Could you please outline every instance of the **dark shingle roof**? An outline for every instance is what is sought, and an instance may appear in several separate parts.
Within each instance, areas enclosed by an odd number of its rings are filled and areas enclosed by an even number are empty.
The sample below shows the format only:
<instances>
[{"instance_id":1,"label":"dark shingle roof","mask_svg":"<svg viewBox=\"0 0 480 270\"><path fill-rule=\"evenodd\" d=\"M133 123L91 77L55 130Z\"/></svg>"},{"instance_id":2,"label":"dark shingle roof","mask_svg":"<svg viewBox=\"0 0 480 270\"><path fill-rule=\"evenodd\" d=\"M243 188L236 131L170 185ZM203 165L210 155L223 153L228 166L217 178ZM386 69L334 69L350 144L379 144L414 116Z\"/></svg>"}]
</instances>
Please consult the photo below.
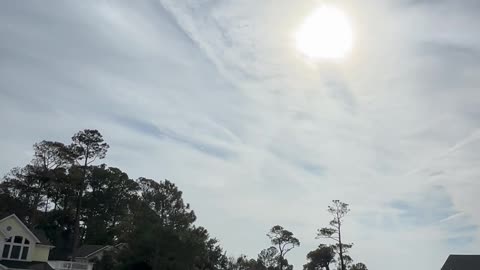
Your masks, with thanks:
<instances>
[{"instance_id":1,"label":"dark shingle roof","mask_svg":"<svg viewBox=\"0 0 480 270\"><path fill-rule=\"evenodd\" d=\"M450 255L447 259L444 265L441 270L479 270L480 268L480 255Z\"/></svg>"},{"instance_id":2,"label":"dark shingle roof","mask_svg":"<svg viewBox=\"0 0 480 270\"><path fill-rule=\"evenodd\" d=\"M107 247L106 245L83 245L76 251L74 257L87 257L87 256L100 250Z\"/></svg>"},{"instance_id":3,"label":"dark shingle roof","mask_svg":"<svg viewBox=\"0 0 480 270\"><path fill-rule=\"evenodd\" d=\"M47 237L44 231L40 229L31 229L32 233L38 238L40 242L38 243L45 245L52 245L48 238Z\"/></svg>"},{"instance_id":4,"label":"dark shingle roof","mask_svg":"<svg viewBox=\"0 0 480 270\"><path fill-rule=\"evenodd\" d=\"M11 215L11 213L9 213L3 212L5 213L0 213L0 220L1 220Z\"/></svg>"},{"instance_id":5,"label":"dark shingle roof","mask_svg":"<svg viewBox=\"0 0 480 270\"><path fill-rule=\"evenodd\" d=\"M64 260L62 261L70 260L72 252L70 247L59 247L57 246L50 251L49 256L49 260Z\"/></svg>"},{"instance_id":6,"label":"dark shingle roof","mask_svg":"<svg viewBox=\"0 0 480 270\"><path fill-rule=\"evenodd\" d=\"M44 262L30 262L18 261L2 260L1 259L0 264L8 268L21 269L43 270L54 270L48 263Z\"/></svg>"}]
</instances>

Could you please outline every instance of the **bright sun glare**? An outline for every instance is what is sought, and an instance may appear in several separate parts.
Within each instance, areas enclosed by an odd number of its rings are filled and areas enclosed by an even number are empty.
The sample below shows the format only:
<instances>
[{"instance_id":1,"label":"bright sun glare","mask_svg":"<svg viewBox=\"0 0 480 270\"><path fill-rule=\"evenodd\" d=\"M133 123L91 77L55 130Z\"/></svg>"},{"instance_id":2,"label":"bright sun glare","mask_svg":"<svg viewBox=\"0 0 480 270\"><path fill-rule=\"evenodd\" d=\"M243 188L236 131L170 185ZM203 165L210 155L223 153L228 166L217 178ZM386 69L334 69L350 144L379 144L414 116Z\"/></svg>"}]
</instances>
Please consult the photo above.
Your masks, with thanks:
<instances>
[{"instance_id":1,"label":"bright sun glare","mask_svg":"<svg viewBox=\"0 0 480 270\"><path fill-rule=\"evenodd\" d=\"M332 6L322 6L316 10L308 17L305 20L296 33L296 43L297 47L302 53L311 58L336 59L343 58L351 51L353 44L353 33L350 22L344 11Z\"/></svg>"}]
</instances>

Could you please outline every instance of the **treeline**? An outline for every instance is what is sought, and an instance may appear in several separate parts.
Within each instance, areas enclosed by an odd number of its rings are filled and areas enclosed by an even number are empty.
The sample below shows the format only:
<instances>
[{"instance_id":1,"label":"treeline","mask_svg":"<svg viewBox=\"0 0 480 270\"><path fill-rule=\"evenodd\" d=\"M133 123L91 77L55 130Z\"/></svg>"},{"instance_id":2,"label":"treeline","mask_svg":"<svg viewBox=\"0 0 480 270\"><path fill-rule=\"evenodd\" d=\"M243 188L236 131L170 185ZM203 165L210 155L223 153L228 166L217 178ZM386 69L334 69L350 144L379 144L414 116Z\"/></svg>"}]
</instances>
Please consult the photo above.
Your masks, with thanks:
<instances>
[{"instance_id":1,"label":"treeline","mask_svg":"<svg viewBox=\"0 0 480 270\"><path fill-rule=\"evenodd\" d=\"M106 157L109 147L98 130L84 130L75 134L69 143L50 141L42 141L33 145L34 155L32 160L27 166L12 169L0 182L0 215L14 213L22 219L27 225L44 230L47 236L56 247L50 254L54 257L64 257L75 252L78 247L84 244L114 245L120 243L126 243L125 247L118 252L112 253L96 264L96 269L111 269L214 270L293 270L286 257L290 250L300 245L300 241L289 231L278 225L272 227L267 235L271 241L272 246L260 252L257 259L249 259L243 255L237 258L229 258L216 239L211 237L206 229L195 224L196 214L182 198L182 193L175 184L167 180L157 181L148 178L130 179L128 175L120 169L97 163ZM337 269L365 270L366 266L360 263L355 264L347 254L352 245L343 243L341 237L341 227L343 218L348 212L348 205L335 200L329 210L334 217L329 227L318 230L318 237L333 240L333 245L322 245L308 254L305 270L330 269L330 265L338 263Z\"/></svg>"},{"instance_id":2,"label":"treeline","mask_svg":"<svg viewBox=\"0 0 480 270\"><path fill-rule=\"evenodd\" d=\"M343 219L350 210L348 204L342 202L338 200L333 200L331 206L328 206L328 212L332 215L332 219L329 223L329 226L319 229L317 233L317 239L329 239L332 244L320 244L315 250L311 251L306 255L307 263L303 266L304 270L321 270L323 269L330 270L332 263L336 269L341 270L368 270L365 264L359 262L355 264L348 251L353 247L353 243L345 243L342 237L342 231ZM241 256L235 261L230 260L230 265L228 269L243 270L292 270L293 266L289 264L286 258L286 254L294 248L300 246L300 241L289 231L276 224L267 235L270 238L272 246L261 251L258 255L257 259L249 259L245 256Z\"/></svg>"}]
</instances>

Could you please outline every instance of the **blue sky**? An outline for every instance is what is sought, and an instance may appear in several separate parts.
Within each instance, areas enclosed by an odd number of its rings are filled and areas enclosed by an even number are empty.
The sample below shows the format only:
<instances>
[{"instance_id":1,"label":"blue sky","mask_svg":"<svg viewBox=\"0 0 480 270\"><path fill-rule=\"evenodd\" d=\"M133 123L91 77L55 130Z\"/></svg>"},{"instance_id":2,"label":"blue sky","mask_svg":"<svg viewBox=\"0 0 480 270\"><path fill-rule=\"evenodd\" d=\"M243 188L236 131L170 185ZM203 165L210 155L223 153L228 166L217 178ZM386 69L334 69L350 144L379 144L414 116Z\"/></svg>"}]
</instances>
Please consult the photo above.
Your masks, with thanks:
<instances>
[{"instance_id":1,"label":"blue sky","mask_svg":"<svg viewBox=\"0 0 480 270\"><path fill-rule=\"evenodd\" d=\"M300 270L307 252L320 243L315 237L316 228L326 225L329 219L325 209L333 198L351 203L352 211L345 224L345 237L356 245L351 252L353 259L367 263L370 269L439 269L449 253L478 253L480 216L478 209L480 132L478 122L480 115L480 39L477 34L480 23L478 1L420 1L396 0L334 1L248 0L240 1L195 0L103 1L0 1L0 143L0 172L5 173L12 167L27 163L31 157L31 144L43 139L68 141L72 134L83 128L98 128L111 146L106 163L126 170L131 177L168 178L178 184L197 213L199 224L206 226L232 255L246 254L253 257L269 244L265 234L271 225L280 224L294 232L303 245L290 253L289 260ZM293 33L308 14L325 1L341 8L351 17L355 35L355 45L350 55L342 61L313 61L305 58L295 48Z\"/></svg>"}]
</instances>

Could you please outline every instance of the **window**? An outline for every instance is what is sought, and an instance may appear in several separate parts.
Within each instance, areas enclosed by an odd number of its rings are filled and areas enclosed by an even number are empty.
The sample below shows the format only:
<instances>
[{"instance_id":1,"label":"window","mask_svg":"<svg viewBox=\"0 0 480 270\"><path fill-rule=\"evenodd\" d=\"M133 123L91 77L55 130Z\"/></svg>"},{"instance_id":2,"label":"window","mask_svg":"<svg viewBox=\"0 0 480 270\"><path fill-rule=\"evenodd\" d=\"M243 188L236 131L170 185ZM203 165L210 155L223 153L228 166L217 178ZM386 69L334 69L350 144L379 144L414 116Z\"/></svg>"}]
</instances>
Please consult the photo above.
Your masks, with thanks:
<instances>
[{"instance_id":1,"label":"window","mask_svg":"<svg viewBox=\"0 0 480 270\"><path fill-rule=\"evenodd\" d=\"M29 248L28 246L24 246L22 252L21 260L22 258L22 260L26 260L27 258L28 253L29 249Z\"/></svg>"},{"instance_id":2,"label":"window","mask_svg":"<svg viewBox=\"0 0 480 270\"><path fill-rule=\"evenodd\" d=\"M2 255L2 258L8 258L8 257L10 250L10 245L6 244L5 243Z\"/></svg>"},{"instance_id":3,"label":"window","mask_svg":"<svg viewBox=\"0 0 480 270\"><path fill-rule=\"evenodd\" d=\"M14 243L20 243L21 244L23 240L23 237L19 236L15 236L14 239Z\"/></svg>"},{"instance_id":4,"label":"window","mask_svg":"<svg viewBox=\"0 0 480 270\"><path fill-rule=\"evenodd\" d=\"M6 240L2 254L2 258L7 259L22 260L26 260L28 256L30 240L26 239L21 236L14 236L12 240L12 236Z\"/></svg>"},{"instance_id":5,"label":"window","mask_svg":"<svg viewBox=\"0 0 480 270\"><path fill-rule=\"evenodd\" d=\"M19 259L20 255L20 253L21 247L19 246L12 246L12 250L10 255L10 259Z\"/></svg>"}]
</instances>

